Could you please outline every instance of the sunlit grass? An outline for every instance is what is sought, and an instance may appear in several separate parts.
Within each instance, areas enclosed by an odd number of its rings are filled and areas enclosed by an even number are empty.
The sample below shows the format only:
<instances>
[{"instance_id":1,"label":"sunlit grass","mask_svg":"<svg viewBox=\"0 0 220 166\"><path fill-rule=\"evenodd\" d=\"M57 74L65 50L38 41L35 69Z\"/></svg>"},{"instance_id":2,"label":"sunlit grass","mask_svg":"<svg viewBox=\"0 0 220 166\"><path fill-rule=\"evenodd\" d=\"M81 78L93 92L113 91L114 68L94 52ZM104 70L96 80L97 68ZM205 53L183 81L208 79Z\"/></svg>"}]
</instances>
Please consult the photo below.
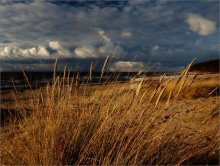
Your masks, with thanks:
<instances>
[{"instance_id":1,"label":"sunlit grass","mask_svg":"<svg viewBox=\"0 0 220 166\"><path fill-rule=\"evenodd\" d=\"M210 105L208 96L218 85L218 81L214 80L203 82L197 82L196 78L187 76L191 64L185 69L179 77L170 79L161 78L158 82L148 84L144 82L144 78L139 82L135 84L131 82L120 84L116 82L108 85L91 86L88 81L87 85L80 85L78 73L73 77L64 69L64 75L62 78L56 75L57 61L54 70L54 80L52 85L48 84L46 88L35 90L30 89L29 98L28 102L20 99L21 93L15 90L14 92L15 108L19 113L20 116L11 120L8 124L1 128L1 164L10 165L68 165L72 164L87 165L115 165L172 164L192 164L201 163L205 164L214 162L218 162L219 143L218 122L208 121L203 122L213 110L213 108L208 108L206 114L194 114L190 113L185 116L177 116L186 112L188 108L181 109L182 112L176 112L175 104L181 99L198 97L197 90L203 87L209 87L207 91L200 96L204 98L204 102ZM192 111L197 112L201 111L200 107L195 107ZM90 74L88 79L92 79L92 71L90 68ZM193 115L198 115L196 120ZM28 78L25 76L28 83Z\"/></svg>"}]
</instances>

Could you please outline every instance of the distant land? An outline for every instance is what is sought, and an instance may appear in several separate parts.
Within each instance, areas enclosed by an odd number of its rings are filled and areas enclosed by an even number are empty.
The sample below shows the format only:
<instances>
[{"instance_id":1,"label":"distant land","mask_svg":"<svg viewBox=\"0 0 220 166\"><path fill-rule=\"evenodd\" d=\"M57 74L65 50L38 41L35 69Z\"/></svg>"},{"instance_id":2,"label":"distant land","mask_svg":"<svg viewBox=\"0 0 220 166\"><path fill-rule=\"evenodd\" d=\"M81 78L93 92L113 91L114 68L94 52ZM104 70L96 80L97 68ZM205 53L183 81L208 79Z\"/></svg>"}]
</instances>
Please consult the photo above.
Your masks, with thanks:
<instances>
[{"instance_id":1,"label":"distant land","mask_svg":"<svg viewBox=\"0 0 220 166\"><path fill-rule=\"evenodd\" d=\"M211 60L203 62L201 62L193 64L190 70L192 72L208 73L219 73L220 59L214 59L216 60Z\"/></svg>"}]
</instances>

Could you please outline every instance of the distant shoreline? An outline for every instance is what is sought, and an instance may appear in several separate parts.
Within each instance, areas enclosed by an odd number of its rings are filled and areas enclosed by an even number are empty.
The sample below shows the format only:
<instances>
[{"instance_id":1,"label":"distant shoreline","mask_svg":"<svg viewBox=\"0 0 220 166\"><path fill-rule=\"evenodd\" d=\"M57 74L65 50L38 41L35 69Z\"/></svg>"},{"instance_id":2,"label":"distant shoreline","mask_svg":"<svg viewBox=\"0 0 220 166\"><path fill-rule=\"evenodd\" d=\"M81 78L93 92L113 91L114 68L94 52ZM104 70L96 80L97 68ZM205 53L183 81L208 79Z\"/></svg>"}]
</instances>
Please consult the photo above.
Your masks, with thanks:
<instances>
[{"instance_id":1,"label":"distant shoreline","mask_svg":"<svg viewBox=\"0 0 220 166\"><path fill-rule=\"evenodd\" d=\"M131 80L131 77L135 79L131 82L140 82L142 78L142 76L138 76L135 78L133 77L137 75L137 73L133 73L128 76L127 73L120 73L123 75L118 78L115 77L111 78L105 75L104 75L101 80L100 77L96 77L94 76L92 81L88 81L88 75L85 75L85 72L80 78L80 82L82 86L85 85L93 86L107 84L112 84L116 82L119 83L125 83ZM23 73L19 72L20 76L18 75L15 77L8 75L6 76L8 77L1 77L0 91L9 91L14 89L13 84L11 78L13 78L13 81L15 85L16 89L22 91L30 89L28 85L23 76ZM32 88L32 89L36 89L45 87L48 83L52 85L53 79L53 72L52 75L47 75L47 77L42 77L42 74L40 77L36 77L38 75L34 75L35 77L33 77L30 80ZM178 74L173 73L169 74L162 74L162 72L159 76L159 73L155 74L156 75L146 73L144 81L153 80L159 80L161 76L165 75L164 76L164 79L172 79L179 76L178 75ZM188 77L192 77L196 75L198 79L206 79L215 77L219 77L220 75L219 73L207 73L189 72ZM63 73L58 73L57 75L61 74L60 76L61 78ZM33 73L28 73L31 74Z\"/></svg>"}]
</instances>

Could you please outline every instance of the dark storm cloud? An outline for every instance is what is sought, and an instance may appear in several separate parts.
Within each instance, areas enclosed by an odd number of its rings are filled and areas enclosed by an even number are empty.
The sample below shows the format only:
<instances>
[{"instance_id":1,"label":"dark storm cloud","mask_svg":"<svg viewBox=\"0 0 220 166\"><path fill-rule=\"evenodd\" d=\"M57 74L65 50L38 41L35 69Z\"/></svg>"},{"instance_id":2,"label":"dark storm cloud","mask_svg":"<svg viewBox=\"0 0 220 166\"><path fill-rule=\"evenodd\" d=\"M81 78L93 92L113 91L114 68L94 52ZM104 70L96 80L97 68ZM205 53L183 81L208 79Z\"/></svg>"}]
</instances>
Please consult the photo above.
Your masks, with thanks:
<instances>
[{"instance_id":1,"label":"dark storm cloud","mask_svg":"<svg viewBox=\"0 0 220 166\"><path fill-rule=\"evenodd\" d=\"M0 6L0 52L1 68L8 68L21 64L36 64L35 68L39 62L38 68L44 70L48 68L57 56L59 53L64 60L61 60L62 64L67 63L71 66L78 64L87 68L90 60L97 56L98 52L101 52L101 59L108 55L109 50L113 52L117 45L116 55L113 62L122 61L128 62L118 64L129 64L137 54L136 60L147 64L147 62L158 63L163 68L173 68L183 67L195 57L199 60L213 59L218 57L218 40L219 30L218 7L219 3L217 0L207 1L183 1L165 0L151 1L147 0L125 1L96 1L46 0L10 0L8 1L1 1ZM50 42L54 43L56 49L51 48Z\"/></svg>"}]
</instances>

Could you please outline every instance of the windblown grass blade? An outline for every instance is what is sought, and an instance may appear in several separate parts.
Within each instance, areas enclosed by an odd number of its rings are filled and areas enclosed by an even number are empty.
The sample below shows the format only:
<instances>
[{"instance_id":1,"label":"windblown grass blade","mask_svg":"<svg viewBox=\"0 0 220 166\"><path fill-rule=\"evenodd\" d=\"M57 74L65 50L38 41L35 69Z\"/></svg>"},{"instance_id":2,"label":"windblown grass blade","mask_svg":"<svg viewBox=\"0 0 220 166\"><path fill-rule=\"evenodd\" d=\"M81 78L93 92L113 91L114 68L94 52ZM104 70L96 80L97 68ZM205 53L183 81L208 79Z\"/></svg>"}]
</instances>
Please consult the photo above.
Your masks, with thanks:
<instances>
[{"instance_id":1,"label":"windblown grass blade","mask_svg":"<svg viewBox=\"0 0 220 166\"><path fill-rule=\"evenodd\" d=\"M56 79L57 67L58 59L57 57L54 65L54 73L53 77L54 83Z\"/></svg>"},{"instance_id":2,"label":"windblown grass blade","mask_svg":"<svg viewBox=\"0 0 220 166\"><path fill-rule=\"evenodd\" d=\"M92 80L92 73L93 67L93 63L91 63L90 66L89 79L91 82Z\"/></svg>"},{"instance_id":3,"label":"windblown grass blade","mask_svg":"<svg viewBox=\"0 0 220 166\"><path fill-rule=\"evenodd\" d=\"M143 83L145 77L143 77L141 81L137 87L136 91L135 95L136 93L136 98L139 94Z\"/></svg>"},{"instance_id":4,"label":"windblown grass blade","mask_svg":"<svg viewBox=\"0 0 220 166\"><path fill-rule=\"evenodd\" d=\"M108 55L105 60L101 71L100 79L99 84L104 74L106 68L108 64L110 55Z\"/></svg>"}]
</instances>

